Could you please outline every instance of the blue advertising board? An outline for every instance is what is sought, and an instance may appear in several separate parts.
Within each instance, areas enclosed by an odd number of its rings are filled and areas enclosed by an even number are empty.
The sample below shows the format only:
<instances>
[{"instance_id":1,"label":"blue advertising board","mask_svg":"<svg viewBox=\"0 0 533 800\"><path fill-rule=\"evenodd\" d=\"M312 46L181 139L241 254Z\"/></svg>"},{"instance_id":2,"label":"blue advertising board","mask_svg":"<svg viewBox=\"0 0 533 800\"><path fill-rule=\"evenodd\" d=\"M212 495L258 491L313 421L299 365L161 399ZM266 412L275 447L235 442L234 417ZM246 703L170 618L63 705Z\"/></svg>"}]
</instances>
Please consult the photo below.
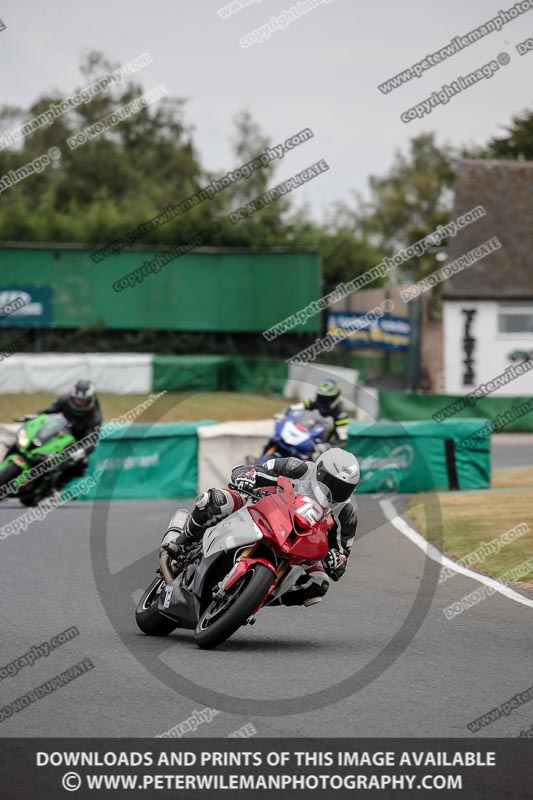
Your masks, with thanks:
<instances>
[{"instance_id":1,"label":"blue advertising board","mask_svg":"<svg viewBox=\"0 0 533 800\"><path fill-rule=\"evenodd\" d=\"M328 317L328 333L337 337L345 337L338 343L342 346L350 348L372 348L397 351L405 351L409 348L411 328L408 318L384 314L380 317L369 320L367 313L361 312L347 311L343 312L329 312Z\"/></svg>"},{"instance_id":2,"label":"blue advertising board","mask_svg":"<svg viewBox=\"0 0 533 800\"><path fill-rule=\"evenodd\" d=\"M17 285L0 283L0 327L51 327L53 323L53 290L51 286Z\"/></svg>"}]
</instances>

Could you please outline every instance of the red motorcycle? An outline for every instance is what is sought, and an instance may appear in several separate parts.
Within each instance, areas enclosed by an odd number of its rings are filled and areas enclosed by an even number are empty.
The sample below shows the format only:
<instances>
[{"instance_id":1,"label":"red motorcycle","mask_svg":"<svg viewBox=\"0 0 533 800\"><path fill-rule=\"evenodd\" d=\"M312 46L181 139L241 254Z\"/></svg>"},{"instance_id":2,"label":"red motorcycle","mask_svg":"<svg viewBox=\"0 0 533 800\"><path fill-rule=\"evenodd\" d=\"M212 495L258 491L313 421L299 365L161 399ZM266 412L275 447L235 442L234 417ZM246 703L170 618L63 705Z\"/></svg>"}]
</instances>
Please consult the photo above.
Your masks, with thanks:
<instances>
[{"instance_id":1,"label":"red motorcycle","mask_svg":"<svg viewBox=\"0 0 533 800\"><path fill-rule=\"evenodd\" d=\"M181 560L175 562L165 551L160 559L159 575L146 590L136 609L136 622L143 632L150 635L168 635L178 626L194 630L195 643L202 648L214 648L234 634L242 625L255 623L255 617L259 610L293 589L306 568L321 561L328 551L328 530L334 524L330 512L332 498L328 488L314 479L305 478L294 482L280 476L275 487L245 492L249 499L244 507L206 531L200 544L193 545ZM185 525L188 512L179 510L173 518L173 525Z\"/></svg>"}]
</instances>

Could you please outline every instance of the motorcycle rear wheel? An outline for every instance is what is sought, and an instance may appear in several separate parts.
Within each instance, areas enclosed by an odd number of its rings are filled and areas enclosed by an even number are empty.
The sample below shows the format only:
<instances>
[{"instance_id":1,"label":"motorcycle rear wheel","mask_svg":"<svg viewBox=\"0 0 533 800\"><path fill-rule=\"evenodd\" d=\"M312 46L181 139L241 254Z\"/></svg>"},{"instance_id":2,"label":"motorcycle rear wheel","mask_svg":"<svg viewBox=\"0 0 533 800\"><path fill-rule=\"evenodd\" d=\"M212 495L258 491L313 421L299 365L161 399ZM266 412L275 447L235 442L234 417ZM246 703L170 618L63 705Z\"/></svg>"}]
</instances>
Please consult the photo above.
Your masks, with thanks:
<instances>
[{"instance_id":1,"label":"motorcycle rear wheel","mask_svg":"<svg viewBox=\"0 0 533 800\"><path fill-rule=\"evenodd\" d=\"M225 641L239 629L253 613L264 597L272 583L274 576L271 570L263 564L259 563L250 567L222 600L213 600L203 612L194 633L195 642L201 649L213 649Z\"/></svg>"},{"instance_id":2,"label":"motorcycle rear wheel","mask_svg":"<svg viewBox=\"0 0 533 800\"><path fill-rule=\"evenodd\" d=\"M163 587L166 583L163 578L157 577L149 586L142 596L136 608L135 616L137 625L144 634L155 636L168 636L178 625L161 615L158 610L158 604L160 592Z\"/></svg>"}]
</instances>

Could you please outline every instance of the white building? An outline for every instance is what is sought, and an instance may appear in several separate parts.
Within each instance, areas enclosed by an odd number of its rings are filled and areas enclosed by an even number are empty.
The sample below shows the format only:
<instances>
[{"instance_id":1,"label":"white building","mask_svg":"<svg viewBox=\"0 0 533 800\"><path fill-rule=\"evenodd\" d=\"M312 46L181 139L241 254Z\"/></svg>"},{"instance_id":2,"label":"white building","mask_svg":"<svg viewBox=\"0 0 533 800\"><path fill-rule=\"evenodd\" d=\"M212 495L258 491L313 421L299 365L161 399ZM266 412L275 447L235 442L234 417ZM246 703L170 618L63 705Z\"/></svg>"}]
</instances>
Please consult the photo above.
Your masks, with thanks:
<instances>
[{"instance_id":1,"label":"white building","mask_svg":"<svg viewBox=\"0 0 533 800\"><path fill-rule=\"evenodd\" d=\"M486 209L486 215L463 229L450 241L448 263L496 236L503 247L447 279L443 294L444 381L446 394L465 394L493 379L512 365L533 358L533 162L464 160L459 162L457 170L454 218L479 205ZM492 393L496 395L517 396L533 395L533 368Z\"/></svg>"}]
</instances>

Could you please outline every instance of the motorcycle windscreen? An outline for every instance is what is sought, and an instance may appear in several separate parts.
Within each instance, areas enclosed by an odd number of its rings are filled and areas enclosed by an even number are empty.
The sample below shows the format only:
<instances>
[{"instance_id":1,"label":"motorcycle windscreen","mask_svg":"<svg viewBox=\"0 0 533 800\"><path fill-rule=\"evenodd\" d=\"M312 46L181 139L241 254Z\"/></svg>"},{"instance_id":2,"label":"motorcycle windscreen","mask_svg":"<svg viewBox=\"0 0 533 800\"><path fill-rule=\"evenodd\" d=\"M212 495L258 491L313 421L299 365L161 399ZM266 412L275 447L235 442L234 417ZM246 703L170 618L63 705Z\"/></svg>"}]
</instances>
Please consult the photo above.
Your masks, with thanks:
<instances>
[{"instance_id":1,"label":"motorcycle windscreen","mask_svg":"<svg viewBox=\"0 0 533 800\"><path fill-rule=\"evenodd\" d=\"M264 536L249 513L249 508L245 506L206 531L202 543L204 556L208 557L218 552L231 550L253 544L261 540Z\"/></svg>"},{"instance_id":2,"label":"motorcycle windscreen","mask_svg":"<svg viewBox=\"0 0 533 800\"><path fill-rule=\"evenodd\" d=\"M60 414L51 414L47 418L40 427L34 439L35 443L45 444L46 443L69 428L68 422L64 416Z\"/></svg>"},{"instance_id":3,"label":"motorcycle windscreen","mask_svg":"<svg viewBox=\"0 0 533 800\"><path fill-rule=\"evenodd\" d=\"M298 447L310 442L310 433L307 427L303 426L300 429L296 423L288 419L283 425L281 433L281 438L284 443L289 445L292 447Z\"/></svg>"},{"instance_id":4,"label":"motorcycle windscreen","mask_svg":"<svg viewBox=\"0 0 533 800\"><path fill-rule=\"evenodd\" d=\"M319 481L312 475L305 475L304 477L293 481L293 486L295 494L300 495L307 495L316 505L316 509L315 518L311 520L317 522L327 516L332 506L333 502L331 491L325 484Z\"/></svg>"},{"instance_id":5,"label":"motorcycle windscreen","mask_svg":"<svg viewBox=\"0 0 533 800\"><path fill-rule=\"evenodd\" d=\"M317 432L316 428L320 428L324 431L326 427L326 420L318 411L310 410L303 410L294 416L293 421L297 426L303 426L315 435Z\"/></svg>"},{"instance_id":6,"label":"motorcycle windscreen","mask_svg":"<svg viewBox=\"0 0 533 800\"><path fill-rule=\"evenodd\" d=\"M326 429L323 421L318 412L306 410L303 410L293 414L281 425L279 433L282 441L291 446L303 450L309 450L313 449L315 440L322 438Z\"/></svg>"}]
</instances>

